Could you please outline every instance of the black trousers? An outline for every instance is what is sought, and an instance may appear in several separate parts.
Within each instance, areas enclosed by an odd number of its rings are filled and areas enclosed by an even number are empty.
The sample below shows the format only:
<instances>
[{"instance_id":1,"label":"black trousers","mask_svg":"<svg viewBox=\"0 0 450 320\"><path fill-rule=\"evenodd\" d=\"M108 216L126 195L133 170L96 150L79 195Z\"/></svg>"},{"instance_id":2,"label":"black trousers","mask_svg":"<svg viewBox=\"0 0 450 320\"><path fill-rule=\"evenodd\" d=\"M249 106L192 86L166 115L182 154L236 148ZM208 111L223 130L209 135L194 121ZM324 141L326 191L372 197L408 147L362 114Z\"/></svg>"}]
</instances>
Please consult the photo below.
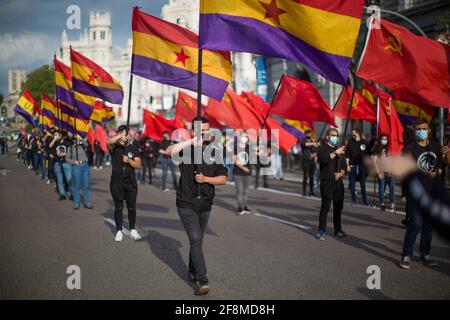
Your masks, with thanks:
<instances>
[{"instance_id":1,"label":"black trousers","mask_svg":"<svg viewBox=\"0 0 450 320\"><path fill-rule=\"evenodd\" d=\"M181 221L188 235L190 244L189 263L189 272L195 275L196 280L203 283L208 283L206 266L202 246L205 232L210 215L210 211L198 212L188 208L183 208L177 207L178 212Z\"/></svg>"},{"instance_id":2,"label":"black trousers","mask_svg":"<svg viewBox=\"0 0 450 320\"><path fill-rule=\"evenodd\" d=\"M319 220L319 231L326 231L328 213L330 209L332 202L333 204L333 213L334 233L338 232L342 230L341 221L341 213L343 208L344 198L344 185L341 179L339 182L331 181L321 181L320 189L321 193L321 200L322 198Z\"/></svg>"},{"instance_id":3,"label":"black trousers","mask_svg":"<svg viewBox=\"0 0 450 320\"><path fill-rule=\"evenodd\" d=\"M114 217L117 231L121 231L123 224L123 205L125 200L128 211L128 216L129 226L130 230L135 229L136 219L136 207L137 191L137 187L132 185L126 184L119 182L110 182L110 190L113 198L114 204Z\"/></svg>"},{"instance_id":4,"label":"black trousers","mask_svg":"<svg viewBox=\"0 0 450 320\"><path fill-rule=\"evenodd\" d=\"M145 182L146 174L148 170L149 178L149 184L152 184L152 173L153 163L153 159L149 158L143 158L142 161L142 175L141 182Z\"/></svg>"},{"instance_id":5,"label":"black trousers","mask_svg":"<svg viewBox=\"0 0 450 320\"><path fill-rule=\"evenodd\" d=\"M260 172L262 168L265 168L259 164L258 163L256 167L255 180L255 188L258 188L259 186L259 182ZM263 186L264 188L268 188L269 187L268 182L268 176L266 175L262 175L263 182Z\"/></svg>"},{"instance_id":6,"label":"black trousers","mask_svg":"<svg viewBox=\"0 0 450 320\"><path fill-rule=\"evenodd\" d=\"M307 159L303 159L302 164L304 176L303 181L303 193L306 194L306 190L308 179L309 177L309 181L310 193L313 193L314 183L315 163L314 161Z\"/></svg>"},{"instance_id":7,"label":"black trousers","mask_svg":"<svg viewBox=\"0 0 450 320\"><path fill-rule=\"evenodd\" d=\"M98 167L102 166L103 162L104 155L103 151L96 151L95 154L95 166Z\"/></svg>"}]
</instances>

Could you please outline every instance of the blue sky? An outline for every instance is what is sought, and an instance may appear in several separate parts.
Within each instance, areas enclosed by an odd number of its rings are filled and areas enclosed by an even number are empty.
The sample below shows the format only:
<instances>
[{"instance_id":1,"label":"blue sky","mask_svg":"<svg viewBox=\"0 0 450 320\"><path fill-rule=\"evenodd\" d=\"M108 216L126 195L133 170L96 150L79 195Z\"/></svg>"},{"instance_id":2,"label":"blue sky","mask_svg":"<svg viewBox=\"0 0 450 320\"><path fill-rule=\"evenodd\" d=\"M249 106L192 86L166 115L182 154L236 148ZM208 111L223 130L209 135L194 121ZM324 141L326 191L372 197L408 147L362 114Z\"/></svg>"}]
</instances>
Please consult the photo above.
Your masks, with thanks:
<instances>
[{"instance_id":1,"label":"blue sky","mask_svg":"<svg viewBox=\"0 0 450 320\"><path fill-rule=\"evenodd\" d=\"M160 16L162 6L169 0L152 0L142 1L120 0L84 0L80 1L66 0L0 0L0 90L6 97L7 93L7 70L11 68L18 68L30 71L46 63L50 63L54 52L59 48L62 30L66 28L66 21L69 16L66 12L67 7L71 5L77 5L81 8L81 31L88 26L89 11L97 9L110 11L112 16L112 23L113 45L115 49L125 47L127 39L131 37L131 23L132 7L137 6L142 7L142 11L155 15ZM80 30L67 31L70 40L78 40Z\"/></svg>"}]
</instances>

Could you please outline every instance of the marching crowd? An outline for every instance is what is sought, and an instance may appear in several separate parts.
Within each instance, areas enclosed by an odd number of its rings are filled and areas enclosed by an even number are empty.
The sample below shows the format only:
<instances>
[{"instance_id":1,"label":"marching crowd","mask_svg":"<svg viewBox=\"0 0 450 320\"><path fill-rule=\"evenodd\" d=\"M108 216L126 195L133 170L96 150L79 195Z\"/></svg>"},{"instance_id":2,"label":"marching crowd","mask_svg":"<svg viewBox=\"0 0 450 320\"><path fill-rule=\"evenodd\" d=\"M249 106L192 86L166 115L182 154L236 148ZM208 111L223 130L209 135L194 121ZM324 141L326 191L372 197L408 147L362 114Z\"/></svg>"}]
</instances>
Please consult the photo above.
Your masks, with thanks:
<instances>
[{"instance_id":1,"label":"marching crowd","mask_svg":"<svg viewBox=\"0 0 450 320\"><path fill-rule=\"evenodd\" d=\"M90 178L90 166L101 171L105 162L112 165L110 189L115 209L116 234L115 241L123 241L122 226L124 201L127 209L131 236L134 240L142 239L135 228L136 214L137 182L153 184L152 178L157 174L155 168L160 161L162 169L162 190L167 191L169 171L173 188L176 192L178 213L188 235L191 246L189 268L189 278L198 283L200 292L207 293L208 283L202 248L203 235L214 199L214 185L224 185L229 178L233 180L236 187L237 215L249 214L248 191L253 171L256 189L262 176L264 187L268 187L268 175L282 176L274 163L282 161L273 157L276 146L270 144L265 148L254 148L246 131L238 131L232 141L223 141L218 148L203 136L209 133L209 121L201 117L202 129L202 138L194 137L172 142L169 132L164 132L162 141L158 142L148 138L143 138L139 132L130 134L126 126L119 127L116 135L107 139L108 152L104 154L99 141L95 141L93 146L79 135L73 135L66 131L46 130L39 134L34 133L18 137L17 161L22 161L48 184L54 183L60 200L70 199L73 203L73 209L78 210L82 206L88 209L93 209L89 194ZM339 145L340 137L337 129L329 129L325 138L315 143L311 131L305 132L305 138L299 142L301 153L301 165L303 169L303 195L315 196L314 182L318 167L321 203L317 239L324 241L327 235L327 217L332 204L334 233L338 237L347 237L341 224L341 213L344 202L344 178L347 174L352 204L356 204L356 184L359 180L362 203L368 205L366 179L369 175L375 176L378 186L378 195L381 208L395 211L395 177L400 177L385 159L394 158L389 152L388 134L383 133L368 142L359 129L353 127L351 139L344 145ZM418 120L414 126L414 139L404 147L403 154L414 159L414 168L432 182L434 188L444 191L442 177L444 168L450 164L450 148L432 140L432 130L427 120ZM406 231L400 267L409 269L417 234L422 233L420 241L420 259L425 265L432 266L437 264L429 258L433 231L433 219L420 213L416 200L410 199L408 187L404 182L403 188L406 199ZM228 148L233 148L232 156L225 157L221 163L195 165L179 163L180 176L177 180L177 167L171 158L175 154L183 153L196 146L202 146L203 154L208 147L214 147L213 151L225 156ZM256 167L250 161L252 151L257 155ZM388 206L385 201L385 188L389 188Z\"/></svg>"}]
</instances>

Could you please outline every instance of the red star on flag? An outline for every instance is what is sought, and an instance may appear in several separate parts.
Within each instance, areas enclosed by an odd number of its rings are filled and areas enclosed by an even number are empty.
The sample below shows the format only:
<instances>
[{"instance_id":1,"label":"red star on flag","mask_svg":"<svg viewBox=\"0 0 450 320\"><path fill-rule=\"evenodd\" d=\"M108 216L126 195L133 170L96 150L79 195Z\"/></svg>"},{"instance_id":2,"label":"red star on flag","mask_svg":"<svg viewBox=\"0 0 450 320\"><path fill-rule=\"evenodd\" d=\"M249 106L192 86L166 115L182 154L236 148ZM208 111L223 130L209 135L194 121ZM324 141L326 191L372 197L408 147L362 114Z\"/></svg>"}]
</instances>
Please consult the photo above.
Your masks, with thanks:
<instances>
[{"instance_id":1,"label":"red star on flag","mask_svg":"<svg viewBox=\"0 0 450 320\"><path fill-rule=\"evenodd\" d=\"M179 52L175 52L175 53L177 57L176 61L174 62L175 64L179 62L183 64L183 66L186 66L186 60L190 59L191 58L184 53L184 49L180 49L182 50Z\"/></svg>"},{"instance_id":2,"label":"red star on flag","mask_svg":"<svg viewBox=\"0 0 450 320\"><path fill-rule=\"evenodd\" d=\"M92 73L92 74L89 75L88 83L89 82L95 82L95 81L98 76L95 72L94 70Z\"/></svg>"},{"instance_id":3,"label":"red star on flag","mask_svg":"<svg viewBox=\"0 0 450 320\"><path fill-rule=\"evenodd\" d=\"M260 3L264 8L266 10L265 19L270 18L272 18L279 26L280 24L280 18L279 16L286 13L286 11L278 7L277 4L276 0L271 0L271 3L269 4L259 1Z\"/></svg>"}]
</instances>

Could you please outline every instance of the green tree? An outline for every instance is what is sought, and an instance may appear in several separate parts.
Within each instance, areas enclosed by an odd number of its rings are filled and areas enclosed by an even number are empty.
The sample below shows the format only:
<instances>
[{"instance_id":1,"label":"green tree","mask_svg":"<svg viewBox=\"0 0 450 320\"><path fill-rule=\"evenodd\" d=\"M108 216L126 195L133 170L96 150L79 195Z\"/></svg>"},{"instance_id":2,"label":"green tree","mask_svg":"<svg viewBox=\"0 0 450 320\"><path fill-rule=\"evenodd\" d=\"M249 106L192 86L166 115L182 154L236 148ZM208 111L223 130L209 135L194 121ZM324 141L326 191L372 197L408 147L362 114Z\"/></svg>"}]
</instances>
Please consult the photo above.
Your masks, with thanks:
<instances>
[{"instance_id":1,"label":"green tree","mask_svg":"<svg viewBox=\"0 0 450 320\"><path fill-rule=\"evenodd\" d=\"M22 88L30 91L30 92L37 100L40 104L41 96L42 92L54 97L55 93L55 85L54 72L52 67L48 65L44 65L28 74L26 82L24 82Z\"/></svg>"},{"instance_id":2,"label":"green tree","mask_svg":"<svg viewBox=\"0 0 450 320\"><path fill-rule=\"evenodd\" d=\"M4 99L4 97L1 91L0 92L0 107L3 103Z\"/></svg>"}]
</instances>

